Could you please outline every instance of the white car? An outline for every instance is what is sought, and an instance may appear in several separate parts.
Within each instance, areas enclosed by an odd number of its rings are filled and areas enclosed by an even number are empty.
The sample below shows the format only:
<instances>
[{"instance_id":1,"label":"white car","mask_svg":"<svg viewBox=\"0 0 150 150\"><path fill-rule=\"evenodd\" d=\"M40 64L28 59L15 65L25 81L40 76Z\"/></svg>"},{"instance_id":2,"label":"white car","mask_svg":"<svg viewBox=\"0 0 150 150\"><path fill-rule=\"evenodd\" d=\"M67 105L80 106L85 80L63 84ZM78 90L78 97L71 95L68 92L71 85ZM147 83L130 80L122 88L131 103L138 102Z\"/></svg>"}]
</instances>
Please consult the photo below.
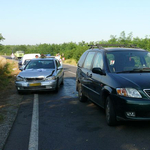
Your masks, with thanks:
<instances>
[{"instance_id":1,"label":"white car","mask_svg":"<svg viewBox=\"0 0 150 150\"><path fill-rule=\"evenodd\" d=\"M27 63L32 59L36 58L36 56L40 57L41 55L38 53L34 54L25 54L18 63L18 65L19 69L20 69L24 68Z\"/></svg>"},{"instance_id":2,"label":"white car","mask_svg":"<svg viewBox=\"0 0 150 150\"><path fill-rule=\"evenodd\" d=\"M56 58L58 61L59 59L59 61L62 67L62 58L61 60L60 56L50 56L47 58Z\"/></svg>"}]
</instances>

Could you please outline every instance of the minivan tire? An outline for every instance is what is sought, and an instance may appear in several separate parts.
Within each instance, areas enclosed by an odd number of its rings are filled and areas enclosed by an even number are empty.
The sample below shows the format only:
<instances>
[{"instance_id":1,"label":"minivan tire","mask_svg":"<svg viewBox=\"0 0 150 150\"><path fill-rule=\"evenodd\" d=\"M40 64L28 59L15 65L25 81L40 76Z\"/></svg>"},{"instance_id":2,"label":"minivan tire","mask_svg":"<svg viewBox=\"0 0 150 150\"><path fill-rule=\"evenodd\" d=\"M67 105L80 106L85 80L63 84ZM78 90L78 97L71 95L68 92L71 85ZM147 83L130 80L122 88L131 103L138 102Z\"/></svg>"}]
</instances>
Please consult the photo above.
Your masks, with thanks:
<instances>
[{"instance_id":1,"label":"minivan tire","mask_svg":"<svg viewBox=\"0 0 150 150\"><path fill-rule=\"evenodd\" d=\"M87 97L82 93L82 87L81 83L78 83L78 97L80 102L84 102L87 101Z\"/></svg>"},{"instance_id":2,"label":"minivan tire","mask_svg":"<svg viewBox=\"0 0 150 150\"><path fill-rule=\"evenodd\" d=\"M110 98L111 97L107 97L106 102L105 113L106 111L106 120L108 125L111 126L115 126L117 123L116 116L115 112L114 107Z\"/></svg>"}]
</instances>

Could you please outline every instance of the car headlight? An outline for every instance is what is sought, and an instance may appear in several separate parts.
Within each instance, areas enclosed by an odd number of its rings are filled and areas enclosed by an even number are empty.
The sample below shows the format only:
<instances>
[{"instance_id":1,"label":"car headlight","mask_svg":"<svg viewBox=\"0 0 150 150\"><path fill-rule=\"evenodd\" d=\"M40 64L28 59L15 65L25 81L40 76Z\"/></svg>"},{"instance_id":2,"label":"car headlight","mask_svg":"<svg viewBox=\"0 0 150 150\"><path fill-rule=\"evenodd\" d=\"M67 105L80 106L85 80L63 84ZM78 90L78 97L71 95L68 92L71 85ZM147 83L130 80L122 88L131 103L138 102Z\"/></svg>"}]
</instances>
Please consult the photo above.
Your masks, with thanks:
<instances>
[{"instance_id":1,"label":"car headlight","mask_svg":"<svg viewBox=\"0 0 150 150\"><path fill-rule=\"evenodd\" d=\"M54 76L49 76L45 79L48 80L55 80L57 78Z\"/></svg>"},{"instance_id":2,"label":"car headlight","mask_svg":"<svg viewBox=\"0 0 150 150\"><path fill-rule=\"evenodd\" d=\"M117 88L116 90L118 95L129 97L140 98L142 98L141 94L135 89L133 88Z\"/></svg>"},{"instance_id":3,"label":"car headlight","mask_svg":"<svg viewBox=\"0 0 150 150\"><path fill-rule=\"evenodd\" d=\"M17 76L16 79L16 81L24 81L24 80L21 76Z\"/></svg>"}]
</instances>

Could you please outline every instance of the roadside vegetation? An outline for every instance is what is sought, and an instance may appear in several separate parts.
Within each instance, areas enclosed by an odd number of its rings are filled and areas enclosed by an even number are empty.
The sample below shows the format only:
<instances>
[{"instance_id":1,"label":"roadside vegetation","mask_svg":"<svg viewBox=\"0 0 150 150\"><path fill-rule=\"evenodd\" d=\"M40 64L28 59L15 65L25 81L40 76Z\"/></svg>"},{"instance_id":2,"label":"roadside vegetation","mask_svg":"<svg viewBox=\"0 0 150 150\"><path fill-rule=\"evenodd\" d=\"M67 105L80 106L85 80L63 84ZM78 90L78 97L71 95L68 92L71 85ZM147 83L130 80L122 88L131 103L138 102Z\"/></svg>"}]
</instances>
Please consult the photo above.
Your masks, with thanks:
<instances>
[{"instance_id":1,"label":"roadside vegetation","mask_svg":"<svg viewBox=\"0 0 150 150\"><path fill-rule=\"evenodd\" d=\"M2 123L7 117L6 118L7 114L8 111L6 110L11 107L12 107L13 103L14 103L19 100L17 99L16 99L12 102L11 103L9 99L6 98L13 93L10 91L14 88L14 84L15 76L21 71L19 71L17 62L13 60L8 59L4 59L6 58L0 56L0 92L1 90L0 95L0 123Z\"/></svg>"},{"instance_id":2,"label":"roadside vegetation","mask_svg":"<svg viewBox=\"0 0 150 150\"><path fill-rule=\"evenodd\" d=\"M3 90L9 85L10 85L13 80L15 75L17 75L20 71L18 69L18 63L16 61L4 58L5 57L0 56L0 88L1 92L0 94L2 93L2 89ZM0 44L0 52L4 50L5 48L6 47ZM5 39L0 33L0 41L5 40Z\"/></svg>"},{"instance_id":3,"label":"roadside vegetation","mask_svg":"<svg viewBox=\"0 0 150 150\"><path fill-rule=\"evenodd\" d=\"M68 59L63 62L63 63L72 65L76 66L77 64L77 62L73 59Z\"/></svg>"},{"instance_id":4,"label":"roadside vegetation","mask_svg":"<svg viewBox=\"0 0 150 150\"><path fill-rule=\"evenodd\" d=\"M13 60L5 59L5 58L0 56L0 83L1 87L0 85L0 90L2 90L6 88L12 81L13 83L13 80L16 74L17 75L19 72L18 68L17 64L18 66L17 62L16 62Z\"/></svg>"},{"instance_id":5,"label":"roadside vegetation","mask_svg":"<svg viewBox=\"0 0 150 150\"><path fill-rule=\"evenodd\" d=\"M55 55L59 53L61 56L65 58L65 60L69 59L73 60L77 63L80 57L83 53L83 52L89 48L88 44L89 45L102 44L112 44L131 45L136 45L136 47L145 49L149 51L150 51L150 36L145 36L145 38L133 37L133 36L132 32L126 35L125 31L122 31L118 37L115 35L110 35L110 39L107 41L103 40L99 41L94 41L87 43L84 41L77 43L72 42L60 44L46 44L28 45L10 45L2 46L1 44L0 50L0 54L3 55L11 55L12 51L14 54L16 51L20 51L20 50L25 52L25 54L32 53L48 54ZM3 39L4 41L4 38Z\"/></svg>"}]
</instances>

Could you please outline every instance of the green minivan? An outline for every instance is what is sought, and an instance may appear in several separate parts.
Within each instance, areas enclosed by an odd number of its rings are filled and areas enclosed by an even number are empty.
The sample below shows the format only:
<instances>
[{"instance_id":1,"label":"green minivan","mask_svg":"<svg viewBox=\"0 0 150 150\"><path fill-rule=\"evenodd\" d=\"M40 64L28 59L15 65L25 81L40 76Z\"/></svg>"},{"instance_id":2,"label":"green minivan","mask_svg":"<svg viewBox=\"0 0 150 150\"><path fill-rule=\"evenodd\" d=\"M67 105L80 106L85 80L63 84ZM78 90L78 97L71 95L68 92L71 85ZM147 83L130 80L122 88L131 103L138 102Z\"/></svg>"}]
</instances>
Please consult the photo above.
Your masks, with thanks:
<instances>
[{"instance_id":1,"label":"green minivan","mask_svg":"<svg viewBox=\"0 0 150 150\"><path fill-rule=\"evenodd\" d=\"M107 124L111 126L117 124L119 120L130 121L150 121L150 52L142 49L136 48L114 47L110 47L104 48L101 46L97 45L97 47L93 46L88 50L84 52L79 61L76 74L76 89L78 92L79 101L83 102L88 99L105 109L106 114L106 118Z\"/></svg>"}]
</instances>

